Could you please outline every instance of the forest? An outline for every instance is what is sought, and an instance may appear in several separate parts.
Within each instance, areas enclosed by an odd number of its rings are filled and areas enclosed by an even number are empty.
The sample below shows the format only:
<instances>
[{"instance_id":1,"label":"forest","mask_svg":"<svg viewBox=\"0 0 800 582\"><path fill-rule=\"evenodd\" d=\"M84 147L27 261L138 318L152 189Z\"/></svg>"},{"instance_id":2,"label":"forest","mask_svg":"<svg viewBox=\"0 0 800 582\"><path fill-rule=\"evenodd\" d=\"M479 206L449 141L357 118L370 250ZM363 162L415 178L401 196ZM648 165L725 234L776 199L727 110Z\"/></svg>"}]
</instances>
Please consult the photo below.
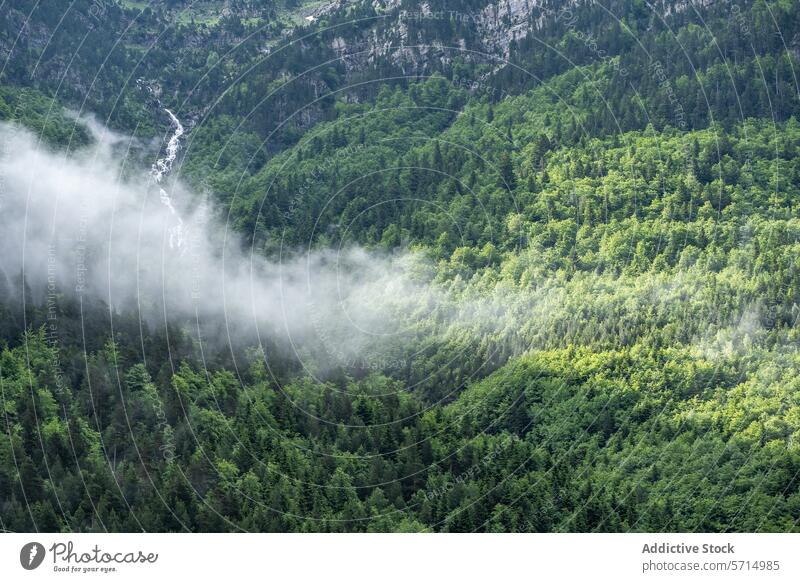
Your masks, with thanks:
<instances>
[{"instance_id":1,"label":"forest","mask_svg":"<svg viewBox=\"0 0 800 582\"><path fill-rule=\"evenodd\" d=\"M660 532L798 532L800 520L800 4L789 0L694 2L540 2L520 16L503 3L469 0L454 13L445 2L336 2L325 6L301 1L161 2L19 0L0 6L0 140L0 246L0 529L12 532ZM97 204L86 223L71 218L71 196ZM96 291L76 285L75 262L85 260ZM168 159L173 135L177 154L154 179L157 160Z\"/></svg>"}]
</instances>

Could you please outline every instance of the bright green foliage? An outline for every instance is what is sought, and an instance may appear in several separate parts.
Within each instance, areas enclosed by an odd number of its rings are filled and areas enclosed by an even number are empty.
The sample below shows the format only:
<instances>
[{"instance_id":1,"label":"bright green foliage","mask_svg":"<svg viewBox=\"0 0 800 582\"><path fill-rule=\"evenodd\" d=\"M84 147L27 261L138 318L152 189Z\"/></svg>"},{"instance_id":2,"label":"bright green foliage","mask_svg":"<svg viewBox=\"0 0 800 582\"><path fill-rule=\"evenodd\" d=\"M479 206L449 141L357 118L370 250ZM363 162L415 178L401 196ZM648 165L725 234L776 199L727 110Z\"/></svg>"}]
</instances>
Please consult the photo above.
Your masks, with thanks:
<instances>
[{"instance_id":1,"label":"bright green foliage","mask_svg":"<svg viewBox=\"0 0 800 582\"><path fill-rule=\"evenodd\" d=\"M163 74L163 104L194 115L181 160L182 178L212 194L230 225L267 257L288 249L360 245L381 254L413 257L438 304L424 315L406 313L413 339L384 346L393 366L340 365L311 374L271 345L208 356L177 323L142 325L132 311L110 314L108 308L60 296L58 337L47 335L47 311L40 297L22 303L11 289L27 291L18 280L0 280L0 407L0 527L9 530L71 531L797 531L800 527L800 109L796 85L797 55L781 43L798 35L798 2L735 3L751 32L780 27L786 36L745 34L730 23L728 6L700 8L706 27L679 10L665 24L638 2L621 3L619 18L607 18L594 3L583 3L568 22L543 13L541 34L514 42L502 69L467 57L433 59L425 74L404 76L392 59L376 59L372 68L348 70L330 48L338 34L355 41L372 29L387 32L370 1L324 17L315 36L305 29L280 37L286 11L271 2L241 17L218 17L211 2L170 22L177 12L125 2L108 7L108 34L93 28L85 33L99 42L80 49L66 90L32 75L33 63L58 70L57 50L28 45L2 79L0 118L33 127L50 145L77 147L90 141L87 132L64 116L60 103L76 105L84 82L89 106L129 133L155 133L153 106L125 78ZM422 40L474 39L464 21L408 22ZM52 46L70 49L87 14L77 11L54 37ZM175 51L145 51L137 42L161 33ZM100 53L111 61L90 84ZM480 10L487 2L471 0L463 8ZM262 60L264 45L281 56ZM44 13L34 12L32 22L47 25ZM482 79L478 90L458 79ZM110 49L112 32L125 41ZM8 26L12 9L0 8Z\"/></svg>"}]
</instances>

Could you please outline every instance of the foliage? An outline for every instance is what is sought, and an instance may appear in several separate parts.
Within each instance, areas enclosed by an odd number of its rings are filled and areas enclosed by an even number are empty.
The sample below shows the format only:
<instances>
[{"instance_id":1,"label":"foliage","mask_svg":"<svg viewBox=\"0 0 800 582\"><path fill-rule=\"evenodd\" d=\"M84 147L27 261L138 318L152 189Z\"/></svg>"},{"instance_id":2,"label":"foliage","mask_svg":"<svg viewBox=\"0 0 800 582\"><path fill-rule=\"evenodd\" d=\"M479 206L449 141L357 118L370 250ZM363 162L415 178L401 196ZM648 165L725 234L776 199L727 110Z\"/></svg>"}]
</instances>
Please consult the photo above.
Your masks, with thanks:
<instances>
[{"instance_id":1,"label":"foliage","mask_svg":"<svg viewBox=\"0 0 800 582\"><path fill-rule=\"evenodd\" d=\"M22 37L1 77L0 118L31 126L50 146L78 148L91 140L88 130L65 115L63 107L93 111L114 126L145 137L159 132L155 107L170 106L189 122L180 171L184 180L210 191L236 230L269 257L287 248L353 246L421 260L424 283L439 302L424 315L405 314L415 333L407 343L378 343L399 366L360 367L346 362L315 376L270 346L237 346L231 354L202 354L183 325L140 323L138 315L58 296L58 329L49 328L47 299L34 296L12 272L0 280L0 391L4 436L0 440L0 528L15 531L797 531L800 520L800 327L800 126L796 80L797 54L781 43L797 35L798 2L734 2L741 18L731 27L728 5L675 10L660 19L640 2L610 2L614 19L593 2L580 3L567 19L546 1L532 15L541 33L512 42L504 68L462 54L448 60L428 55L424 71L406 76L404 65L384 55L363 68L349 68L331 46L340 35L351 43L377 33L391 36L394 11L369 2L328 12L318 23L282 33L290 4L239 2L227 17L213 4L108 2L103 27L91 26L90 2L81 2L59 22L52 1L0 7L0 44L11 48L21 14L39 34ZM463 18L409 21L408 32L421 43L482 42ZM461 9L479 12L488 3L470 0ZM785 36L763 34L778 23ZM413 10L419 3L403 1L397 10ZM67 67L60 55L76 55Z\"/></svg>"}]
</instances>

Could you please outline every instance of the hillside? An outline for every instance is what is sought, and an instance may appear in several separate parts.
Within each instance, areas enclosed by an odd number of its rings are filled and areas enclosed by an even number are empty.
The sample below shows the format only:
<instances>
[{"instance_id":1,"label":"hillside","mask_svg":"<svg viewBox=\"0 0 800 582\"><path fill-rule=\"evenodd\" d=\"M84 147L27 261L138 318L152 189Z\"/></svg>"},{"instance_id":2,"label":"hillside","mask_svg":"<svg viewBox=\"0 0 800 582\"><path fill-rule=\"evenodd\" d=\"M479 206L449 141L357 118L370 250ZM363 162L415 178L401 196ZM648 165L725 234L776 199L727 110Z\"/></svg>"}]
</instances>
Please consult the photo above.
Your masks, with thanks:
<instances>
[{"instance_id":1,"label":"hillside","mask_svg":"<svg viewBox=\"0 0 800 582\"><path fill-rule=\"evenodd\" d=\"M8 254L0 263L0 380L5 436L0 439L0 528L11 531L708 531L797 531L800 520L800 142L800 4L788 1L694 3L501 1L469 0L456 11L443 2L106 2L76 1L67 10L56 2L17 2L0 7L2 162L3 245Z\"/></svg>"}]
</instances>

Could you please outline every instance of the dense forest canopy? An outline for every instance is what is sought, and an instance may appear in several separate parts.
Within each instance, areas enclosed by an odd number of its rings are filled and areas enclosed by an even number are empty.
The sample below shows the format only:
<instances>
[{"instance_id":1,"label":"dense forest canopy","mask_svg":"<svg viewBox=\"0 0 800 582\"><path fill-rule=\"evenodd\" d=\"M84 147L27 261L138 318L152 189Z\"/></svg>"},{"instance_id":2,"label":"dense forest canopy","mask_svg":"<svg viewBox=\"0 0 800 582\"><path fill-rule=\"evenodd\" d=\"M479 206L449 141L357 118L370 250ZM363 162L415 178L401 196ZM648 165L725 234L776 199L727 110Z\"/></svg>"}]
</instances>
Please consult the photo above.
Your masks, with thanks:
<instances>
[{"instance_id":1,"label":"dense forest canopy","mask_svg":"<svg viewBox=\"0 0 800 582\"><path fill-rule=\"evenodd\" d=\"M7 531L798 531L800 520L800 4L791 0L514 2L366 1L321 3L298 0L163 1L17 0L0 4L0 213L0 426L0 528Z\"/></svg>"}]
</instances>

